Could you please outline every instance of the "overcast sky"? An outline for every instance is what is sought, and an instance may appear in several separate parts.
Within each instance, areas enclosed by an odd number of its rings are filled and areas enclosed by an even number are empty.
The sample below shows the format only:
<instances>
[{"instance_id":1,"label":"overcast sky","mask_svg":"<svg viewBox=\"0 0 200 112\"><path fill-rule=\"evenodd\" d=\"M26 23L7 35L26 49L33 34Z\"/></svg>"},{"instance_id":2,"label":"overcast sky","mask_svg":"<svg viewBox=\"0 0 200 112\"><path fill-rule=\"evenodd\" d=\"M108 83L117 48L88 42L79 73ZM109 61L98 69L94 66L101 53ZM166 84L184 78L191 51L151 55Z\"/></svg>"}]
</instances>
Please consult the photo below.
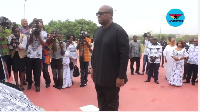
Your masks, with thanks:
<instances>
[{"instance_id":1,"label":"overcast sky","mask_svg":"<svg viewBox=\"0 0 200 112\"><path fill-rule=\"evenodd\" d=\"M20 23L21 19L24 18L24 3L25 5L25 18L27 18L29 23L35 18L39 18L43 19L45 25L52 20L64 20L68 19L73 22L76 19L82 19L91 20L99 25L95 14L102 5L108 5L112 6L115 11L114 14L113 21L119 24L126 30L128 34L142 34L148 31L152 31L153 34L160 33L160 26L161 28L161 33L172 34L198 34L198 0L27 0L25 3L25 0L0 0L0 16L4 16L8 18L14 22ZM170 9L177 9L177 8L182 10L185 16L185 20L183 24L179 27L173 27L168 24L165 18L167 14Z\"/></svg>"}]
</instances>

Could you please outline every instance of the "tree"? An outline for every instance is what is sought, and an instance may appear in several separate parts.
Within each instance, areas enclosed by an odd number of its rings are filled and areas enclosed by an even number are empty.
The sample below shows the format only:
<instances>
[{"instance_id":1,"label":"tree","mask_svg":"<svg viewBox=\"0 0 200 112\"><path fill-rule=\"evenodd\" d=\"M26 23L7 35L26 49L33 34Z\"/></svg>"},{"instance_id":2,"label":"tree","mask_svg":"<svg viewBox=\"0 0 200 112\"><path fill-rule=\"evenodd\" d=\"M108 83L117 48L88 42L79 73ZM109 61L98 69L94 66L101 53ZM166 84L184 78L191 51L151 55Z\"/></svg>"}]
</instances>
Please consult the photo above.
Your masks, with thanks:
<instances>
[{"instance_id":1,"label":"tree","mask_svg":"<svg viewBox=\"0 0 200 112\"><path fill-rule=\"evenodd\" d=\"M56 21L52 20L46 25L45 26L47 32L50 33L52 33L50 32L54 30L52 29L57 29L60 31L58 32L62 34L64 39L65 39L65 38L68 34L72 34L75 35L76 39L77 38L80 36L80 32L83 30L87 32L89 36L90 35L92 38L93 36L94 31L98 28L97 24L96 24L93 22L89 20L81 19L77 19L79 20L71 21L67 20L63 21L60 20Z\"/></svg>"}]
</instances>

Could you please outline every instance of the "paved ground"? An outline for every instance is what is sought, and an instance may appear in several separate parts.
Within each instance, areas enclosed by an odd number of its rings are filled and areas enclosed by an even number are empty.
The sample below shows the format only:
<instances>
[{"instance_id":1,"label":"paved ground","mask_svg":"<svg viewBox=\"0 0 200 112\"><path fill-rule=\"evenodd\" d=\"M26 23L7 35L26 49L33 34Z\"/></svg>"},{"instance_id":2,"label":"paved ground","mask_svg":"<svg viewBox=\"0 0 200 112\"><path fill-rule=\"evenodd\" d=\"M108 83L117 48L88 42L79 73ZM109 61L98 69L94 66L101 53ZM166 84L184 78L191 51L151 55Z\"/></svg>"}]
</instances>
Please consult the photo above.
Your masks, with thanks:
<instances>
[{"instance_id":1,"label":"paved ground","mask_svg":"<svg viewBox=\"0 0 200 112\"><path fill-rule=\"evenodd\" d=\"M120 103L119 110L122 111L198 111L198 83L194 86L190 84L185 84L181 87L176 87L168 85L168 82L164 79L165 75L164 68L160 67L159 84L154 83L152 78L151 82L144 82L148 75L130 75L130 71L128 66L128 82L125 86L121 88L120 93ZM88 85L86 87L82 88L79 87L79 83L80 79L76 78L73 79L75 83L72 87L60 90L58 90L52 87L53 83L53 79L50 88L45 88L44 80L41 76L42 83L41 81L41 91L36 94L34 86L31 90L25 90L24 92L28 97L34 104L43 108L48 111L80 111L80 107L87 105L92 105L97 106L96 92L92 81L89 74L88 80L89 79ZM140 68L142 69L142 64Z\"/></svg>"}]
</instances>

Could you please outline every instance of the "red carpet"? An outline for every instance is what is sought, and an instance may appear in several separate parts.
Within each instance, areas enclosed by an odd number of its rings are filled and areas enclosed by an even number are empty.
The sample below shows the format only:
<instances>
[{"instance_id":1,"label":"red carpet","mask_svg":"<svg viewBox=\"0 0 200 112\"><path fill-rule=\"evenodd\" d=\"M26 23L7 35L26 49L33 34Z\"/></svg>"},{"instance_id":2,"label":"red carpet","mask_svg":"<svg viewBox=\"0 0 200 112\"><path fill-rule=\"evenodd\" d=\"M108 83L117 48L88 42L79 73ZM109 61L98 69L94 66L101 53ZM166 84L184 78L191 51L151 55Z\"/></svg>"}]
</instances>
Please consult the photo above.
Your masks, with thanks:
<instances>
[{"instance_id":1,"label":"red carpet","mask_svg":"<svg viewBox=\"0 0 200 112\"><path fill-rule=\"evenodd\" d=\"M144 82L148 75L130 75L130 70L128 65L128 73L127 71L128 78L128 82L125 86L121 88L120 93L120 101L119 110L122 111L198 111L198 83L194 86L190 84L185 84L181 87L176 87L168 85L168 83L165 79L165 73L164 68L160 67L159 74L159 80L160 84L155 84L152 78L150 82ZM27 96L34 104L43 108L47 111L80 111L80 107L87 105L93 105L97 106L97 102L96 93L94 86L94 84L91 79L89 73L88 80L88 86L81 88L79 86L80 78L73 78L74 84L72 87L60 90L56 89L52 87L53 83L53 79L50 88L45 88L44 78L41 75L41 88L40 92L35 92L35 87L33 86L31 90L25 90L24 92ZM142 63L141 61L140 72L142 69ZM51 77L52 80L52 74Z\"/></svg>"}]
</instances>

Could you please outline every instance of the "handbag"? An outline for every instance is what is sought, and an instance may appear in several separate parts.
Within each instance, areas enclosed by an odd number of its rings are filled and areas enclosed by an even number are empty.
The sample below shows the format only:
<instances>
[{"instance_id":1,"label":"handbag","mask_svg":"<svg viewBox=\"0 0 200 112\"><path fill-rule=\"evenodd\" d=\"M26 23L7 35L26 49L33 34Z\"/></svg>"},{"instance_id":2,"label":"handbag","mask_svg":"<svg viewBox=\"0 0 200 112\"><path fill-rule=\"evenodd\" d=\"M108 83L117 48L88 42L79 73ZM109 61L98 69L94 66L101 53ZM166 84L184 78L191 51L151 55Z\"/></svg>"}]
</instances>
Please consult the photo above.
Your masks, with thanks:
<instances>
[{"instance_id":1,"label":"handbag","mask_svg":"<svg viewBox=\"0 0 200 112\"><path fill-rule=\"evenodd\" d=\"M78 77L80 75L79 70L79 69L75 64L74 69L73 76L76 77Z\"/></svg>"}]
</instances>

